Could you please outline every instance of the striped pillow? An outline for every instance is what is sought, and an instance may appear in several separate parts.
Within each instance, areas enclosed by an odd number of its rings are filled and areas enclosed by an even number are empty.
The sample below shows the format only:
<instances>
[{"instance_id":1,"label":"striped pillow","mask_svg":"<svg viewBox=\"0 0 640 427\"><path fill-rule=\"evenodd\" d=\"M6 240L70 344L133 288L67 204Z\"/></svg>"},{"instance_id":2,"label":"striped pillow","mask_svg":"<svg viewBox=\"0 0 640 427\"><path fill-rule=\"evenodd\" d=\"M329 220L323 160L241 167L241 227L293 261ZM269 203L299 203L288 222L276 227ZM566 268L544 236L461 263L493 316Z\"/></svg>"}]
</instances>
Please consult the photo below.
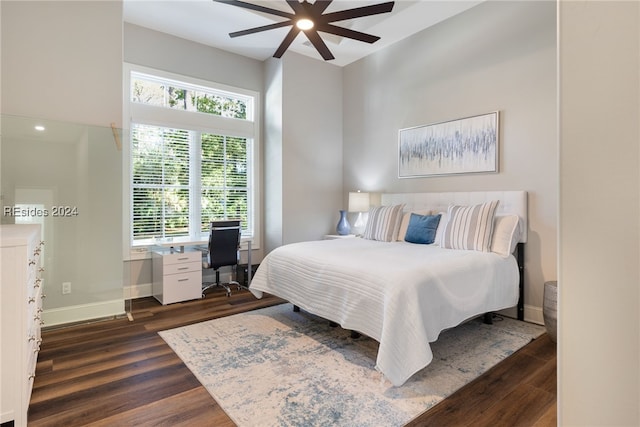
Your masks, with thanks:
<instances>
[{"instance_id":1,"label":"striped pillow","mask_svg":"<svg viewBox=\"0 0 640 427\"><path fill-rule=\"evenodd\" d=\"M448 207L448 221L443 233L441 245L443 248L473 250L485 252L490 252L495 214L499 201L496 200L482 204L470 206L459 206L453 205Z\"/></svg>"},{"instance_id":2,"label":"striped pillow","mask_svg":"<svg viewBox=\"0 0 640 427\"><path fill-rule=\"evenodd\" d=\"M368 219L363 236L366 239L388 242L396 240L403 212L403 205L395 205L393 206L386 206L374 207L370 209Z\"/></svg>"}]
</instances>

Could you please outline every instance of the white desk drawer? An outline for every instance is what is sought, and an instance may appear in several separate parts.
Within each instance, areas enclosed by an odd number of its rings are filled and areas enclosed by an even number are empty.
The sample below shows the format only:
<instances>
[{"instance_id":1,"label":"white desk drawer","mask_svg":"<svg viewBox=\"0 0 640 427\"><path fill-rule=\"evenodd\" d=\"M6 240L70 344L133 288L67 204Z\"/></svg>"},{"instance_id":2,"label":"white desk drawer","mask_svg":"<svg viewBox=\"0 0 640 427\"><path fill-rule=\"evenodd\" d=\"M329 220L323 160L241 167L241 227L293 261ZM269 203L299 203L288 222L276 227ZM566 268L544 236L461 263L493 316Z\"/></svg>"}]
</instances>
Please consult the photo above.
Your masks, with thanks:
<instances>
[{"instance_id":1,"label":"white desk drawer","mask_svg":"<svg viewBox=\"0 0 640 427\"><path fill-rule=\"evenodd\" d=\"M195 262L201 262L202 258L202 251L192 250L194 251L186 251L182 253L178 252L170 253L166 253L162 254L162 261L165 266L173 264L177 264Z\"/></svg>"},{"instance_id":2,"label":"white desk drawer","mask_svg":"<svg viewBox=\"0 0 640 427\"><path fill-rule=\"evenodd\" d=\"M162 293L155 297L163 304L169 304L177 302L201 298L202 292L202 277L201 270L182 274L165 275L163 279Z\"/></svg>"},{"instance_id":3,"label":"white desk drawer","mask_svg":"<svg viewBox=\"0 0 640 427\"><path fill-rule=\"evenodd\" d=\"M185 273L193 272L202 270L202 263L199 259L197 262L194 262L164 265L163 270L163 274L166 278L169 275Z\"/></svg>"}]
</instances>

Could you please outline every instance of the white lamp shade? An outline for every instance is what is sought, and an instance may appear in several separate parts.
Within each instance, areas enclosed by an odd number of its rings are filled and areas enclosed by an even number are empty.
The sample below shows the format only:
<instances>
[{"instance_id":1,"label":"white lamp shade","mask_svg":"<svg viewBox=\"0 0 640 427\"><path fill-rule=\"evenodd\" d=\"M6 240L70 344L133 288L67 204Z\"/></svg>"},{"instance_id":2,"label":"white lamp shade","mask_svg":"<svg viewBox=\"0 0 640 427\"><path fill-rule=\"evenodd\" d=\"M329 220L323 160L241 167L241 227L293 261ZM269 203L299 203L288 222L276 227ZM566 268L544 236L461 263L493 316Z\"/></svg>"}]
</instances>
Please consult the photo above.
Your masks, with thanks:
<instances>
[{"instance_id":1,"label":"white lamp shade","mask_svg":"<svg viewBox=\"0 0 640 427\"><path fill-rule=\"evenodd\" d=\"M349 192L348 209L349 212L368 212L370 207L370 198L369 193L359 192Z\"/></svg>"}]
</instances>

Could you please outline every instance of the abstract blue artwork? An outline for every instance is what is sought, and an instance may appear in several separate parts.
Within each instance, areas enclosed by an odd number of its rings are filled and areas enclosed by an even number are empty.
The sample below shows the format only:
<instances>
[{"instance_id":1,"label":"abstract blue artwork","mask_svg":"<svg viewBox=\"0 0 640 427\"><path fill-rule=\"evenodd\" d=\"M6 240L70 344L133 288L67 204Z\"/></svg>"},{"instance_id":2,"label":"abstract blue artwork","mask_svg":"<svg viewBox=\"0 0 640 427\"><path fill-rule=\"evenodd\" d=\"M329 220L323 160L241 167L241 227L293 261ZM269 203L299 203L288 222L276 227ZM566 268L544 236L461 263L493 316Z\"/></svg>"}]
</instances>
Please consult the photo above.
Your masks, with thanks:
<instances>
[{"instance_id":1,"label":"abstract blue artwork","mask_svg":"<svg viewBox=\"0 0 640 427\"><path fill-rule=\"evenodd\" d=\"M499 138L499 111L491 113L438 123L403 129L399 131L399 160L398 164L399 178L406 178L445 175L452 174L498 172Z\"/></svg>"}]
</instances>

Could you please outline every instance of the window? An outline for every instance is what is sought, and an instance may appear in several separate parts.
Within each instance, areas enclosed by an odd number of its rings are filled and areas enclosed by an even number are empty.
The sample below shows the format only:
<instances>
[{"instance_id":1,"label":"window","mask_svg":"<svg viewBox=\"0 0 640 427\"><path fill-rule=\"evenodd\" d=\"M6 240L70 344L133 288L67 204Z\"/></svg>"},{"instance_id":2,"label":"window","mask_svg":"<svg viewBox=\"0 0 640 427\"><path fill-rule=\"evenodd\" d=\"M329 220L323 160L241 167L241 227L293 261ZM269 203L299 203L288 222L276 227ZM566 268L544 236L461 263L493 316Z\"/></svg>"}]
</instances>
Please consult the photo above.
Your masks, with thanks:
<instances>
[{"instance_id":1,"label":"window","mask_svg":"<svg viewBox=\"0 0 640 427\"><path fill-rule=\"evenodd\" d=\"M184 238L197 241L208 235L209 221L223 219L241 219L243 237L251 237L255 241L257 214L254 203L256 199L256 143L259 129L254 119L258 102L256 93L186 78L131 66L128 72L129 94L126 109L130 118L130 139L127 169L130 173L128 197L130 206L127 227L129 247L147 246L159 239Z\"/></svg>"},{"instance_id":2,"label":"window","mask_svg":"<svg viewBox=\"0 0 640 427\"><path fill-rule=\"evenodd\" d=\"M247 117L247 105L250 101L240 94L226 93L212 88L200 87L177 81L159 78L151 75L133 72L131 79L131 102L162 107L195 112L199 112L221 116L242 119L252 119Z\"/></svg>"}]
</instances>

